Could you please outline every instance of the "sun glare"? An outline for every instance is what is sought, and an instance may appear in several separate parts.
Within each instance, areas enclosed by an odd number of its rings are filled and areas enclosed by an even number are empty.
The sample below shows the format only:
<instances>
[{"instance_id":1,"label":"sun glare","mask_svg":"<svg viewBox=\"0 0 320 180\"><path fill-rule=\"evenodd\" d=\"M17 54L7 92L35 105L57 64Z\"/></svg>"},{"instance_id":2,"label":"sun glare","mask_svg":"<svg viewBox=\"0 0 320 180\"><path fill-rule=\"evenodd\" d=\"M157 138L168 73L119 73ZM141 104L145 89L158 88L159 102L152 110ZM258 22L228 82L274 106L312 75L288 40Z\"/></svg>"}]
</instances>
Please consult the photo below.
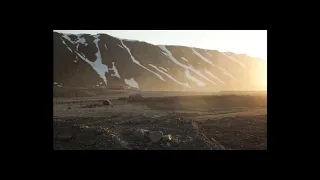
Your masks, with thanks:
<instances>
[{"instance_id":1,"label":"sun glare","mask_svg":"<svg viewBox=\"0 0 320 180\"><path fill-rule=\"evenodd\" d=\"M255 74L254 81L257 88L263 90L267 90L267 67L266 63L265 63L261 65L256 68L254 73L252 74Z\"/></svg>"}]
</instances>

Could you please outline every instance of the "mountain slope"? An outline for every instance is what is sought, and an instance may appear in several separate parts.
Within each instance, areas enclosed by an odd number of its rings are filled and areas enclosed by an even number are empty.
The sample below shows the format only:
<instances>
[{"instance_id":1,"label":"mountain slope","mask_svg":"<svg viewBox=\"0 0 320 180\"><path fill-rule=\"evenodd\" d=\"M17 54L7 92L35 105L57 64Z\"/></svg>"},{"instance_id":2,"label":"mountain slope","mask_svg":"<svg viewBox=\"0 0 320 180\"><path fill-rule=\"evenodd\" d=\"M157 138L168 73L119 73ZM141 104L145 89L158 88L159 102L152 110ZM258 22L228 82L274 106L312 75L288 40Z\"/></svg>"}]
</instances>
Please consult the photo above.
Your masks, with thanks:
<instances>
[{"instance_id":1,"label":"mountain slope","mask_svg":"<svg viewBox=\"0 0 320 180\"><path fill-rule=\"evenodd\" d=\"M262 88L261 76L266 76L266 65L265 61L258 58L252 58L245 55L240 55L229 52L225 53L214 50L208 50L190 47L178 46L153 45L145 42L126 40L117 38L104 34L91 35L87 34L65 34L53 32L54 48L54 84L59 87L101 87L105 86L109 87L122 85L143 90L195 90L210 91L233 90L257 90Z\"/></svg>"}]
</instances>

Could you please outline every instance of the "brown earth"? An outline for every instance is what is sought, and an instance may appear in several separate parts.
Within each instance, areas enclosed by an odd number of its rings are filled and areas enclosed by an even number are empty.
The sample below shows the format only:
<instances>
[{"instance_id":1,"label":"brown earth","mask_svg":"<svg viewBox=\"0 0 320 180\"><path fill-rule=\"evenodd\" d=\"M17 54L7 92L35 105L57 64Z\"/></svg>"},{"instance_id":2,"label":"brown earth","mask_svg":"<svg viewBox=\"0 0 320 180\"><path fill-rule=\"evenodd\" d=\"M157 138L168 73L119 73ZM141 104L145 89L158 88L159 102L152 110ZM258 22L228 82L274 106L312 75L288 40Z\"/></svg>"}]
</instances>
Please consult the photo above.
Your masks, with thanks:
<instances>
[{"instance_id":1,"label":"brown earth","mask_svg":"<svg viewBox=\"0 0 320 180\"><path fill-rule=\"evenodd\" d=\"M258 93L249 95L244 93L235 95L214 93L201 93L179 92L140 92L144 98L138 101L128 101L128 96L137 92L131 91L110 91L105 95L96 95L89 97L54 98L54 115L53 119L54 131L54 149L88 149L111 150L182 150L227 150L231 149L256 150L267 150L267 97L266 93ZM155 142L151 142L150 135L159 131L165 136ZM114 106L103 105L103 101L109 99ZM141 132L136 130L146 130L147 133L141 135ZM166 135L171 135L171 138L167 139Z\"/></svg>"}]
</instances>

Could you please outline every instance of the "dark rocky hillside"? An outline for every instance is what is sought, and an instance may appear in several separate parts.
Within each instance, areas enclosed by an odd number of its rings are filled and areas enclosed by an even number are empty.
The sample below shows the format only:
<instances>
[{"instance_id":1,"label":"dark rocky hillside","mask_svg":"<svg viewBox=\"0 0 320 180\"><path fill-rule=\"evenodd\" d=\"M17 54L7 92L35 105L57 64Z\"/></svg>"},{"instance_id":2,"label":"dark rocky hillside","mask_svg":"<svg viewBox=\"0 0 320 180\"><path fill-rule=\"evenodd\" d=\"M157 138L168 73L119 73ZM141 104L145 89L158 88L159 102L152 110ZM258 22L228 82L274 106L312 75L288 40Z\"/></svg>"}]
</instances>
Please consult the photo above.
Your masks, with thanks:
<instances>
[{"instance_id":1,"label":"dark rocky hillside","mask_svg":"<svg viewBox=\"0 0 320 180\"><path fill-rule=\"evenodd\" d=\"M54 48L54 84L55 88L72 87L86 88L125 87L138 88L142 90L173 90L234 91L257 90L262 88L257 74L261 74L266 76L266 64L264 60L257 58L252 58L246 55L241 55L228 52L221 52L214 50L209 50L189 47L177 46L154 45L144 42L121 39L104 34L93 35L85 34L64 34L53 32Z\"/></svg>"}]
</instances>

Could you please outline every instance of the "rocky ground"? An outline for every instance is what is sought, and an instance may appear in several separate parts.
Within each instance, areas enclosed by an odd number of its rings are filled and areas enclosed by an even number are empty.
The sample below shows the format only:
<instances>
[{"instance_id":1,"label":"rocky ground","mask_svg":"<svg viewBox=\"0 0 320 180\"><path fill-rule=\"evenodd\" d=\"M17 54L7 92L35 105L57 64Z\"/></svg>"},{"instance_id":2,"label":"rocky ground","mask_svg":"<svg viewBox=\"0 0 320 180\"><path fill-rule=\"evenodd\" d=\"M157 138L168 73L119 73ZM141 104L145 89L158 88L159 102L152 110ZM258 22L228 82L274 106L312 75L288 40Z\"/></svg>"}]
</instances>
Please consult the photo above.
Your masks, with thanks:
<instances>
[{"instance_id":1,"label":"rocky ground","mask_svg":"<svg viewBox=\"0 0 320 180\"><path fill-rule=\"evenodd\" d=\"M53 147L57 150L64 150L68 149L81 150L154 150L222 150L245 149L267 149L267 134L266 95L244 96L230 96L226 95L222 96L200 96L171 97L165 96L159 97L145 97L142 92L142 96L134 97L127 94L117 97L106 96L102 97L72 98L54 98L54 115L53 119L54 133Z\"/></svg>"}]
</instances>

